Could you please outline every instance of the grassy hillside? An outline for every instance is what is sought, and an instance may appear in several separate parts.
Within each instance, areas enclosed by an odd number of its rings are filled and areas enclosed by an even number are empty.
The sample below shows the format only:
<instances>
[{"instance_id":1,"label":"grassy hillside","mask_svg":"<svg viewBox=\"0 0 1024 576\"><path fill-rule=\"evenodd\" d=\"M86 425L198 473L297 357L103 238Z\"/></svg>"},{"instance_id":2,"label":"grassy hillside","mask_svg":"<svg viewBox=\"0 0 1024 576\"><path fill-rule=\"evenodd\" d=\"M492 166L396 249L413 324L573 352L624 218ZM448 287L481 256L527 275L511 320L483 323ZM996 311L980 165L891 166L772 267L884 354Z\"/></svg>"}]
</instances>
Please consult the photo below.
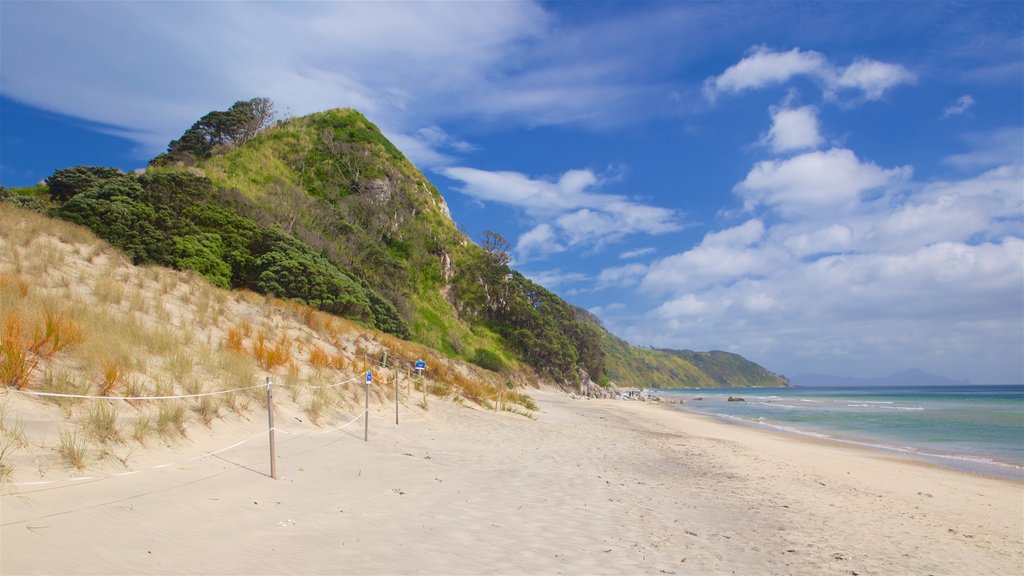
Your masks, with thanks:
<instances>
[{"instance_id":1,"label":"grassy hillside","mask_svg":"<svg viewBox=\"0 0 1024 576\"><path fill-rule=\"evenodd\" d=\"M688 350L679 350L661 349L660 352L674 358L680 358L695 366L713 380L715 386L728 387L766 387L789 386L789 381L785 377L777 375L737 354L722 351L696 352Z\"/></svg>"},{"instance_id":2,"label":"grassy hillside","mask_svg":"<svg viewBox=\"0 0 1024 576\"><path fill-rule=\"evenodd\" d=\"M578 309L508 267L508 243L494 232L479 246L458 231L439 192L370 121L354 110L338 109L285 120L235 139L204 140L200 129L234 116L211 112L138 176L100 167L76 167L57 171L44 186L11 191L0 189L0 199L86 226L127 254L135 264L153 264L197 272L216 287L248 290L305 305L423 345L495 372L548 380L571 388L589 379L602 385L659 386L763 385L772 378L752 369L753 364L635 348L609 334L592 315ZM194 154L184 143L199 141Z\"/></svg>"}]
</instances>

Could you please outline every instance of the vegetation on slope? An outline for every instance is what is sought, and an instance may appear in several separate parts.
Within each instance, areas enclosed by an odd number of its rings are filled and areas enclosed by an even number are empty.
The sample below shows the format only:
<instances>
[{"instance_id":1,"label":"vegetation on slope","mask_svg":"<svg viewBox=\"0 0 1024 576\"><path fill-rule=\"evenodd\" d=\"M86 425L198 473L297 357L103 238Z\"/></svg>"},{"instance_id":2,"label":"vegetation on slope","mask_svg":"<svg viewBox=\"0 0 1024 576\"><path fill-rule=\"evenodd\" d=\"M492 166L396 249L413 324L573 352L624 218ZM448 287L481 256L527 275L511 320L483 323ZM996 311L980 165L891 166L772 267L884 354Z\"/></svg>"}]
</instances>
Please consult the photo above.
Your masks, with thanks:
<instances>
[{"instance_id":1,"label":"vegetation on slope","mask_svg":"<svg viewBox=\"0 0 1024 576\"><path fill-rule=\"evenodd\" d=\"M393 405L396 370L406 372L418 358L430 367L411 396L401 392L406 410L427 409L426 394L525 415L535 408L528 397L509 388L507 378L447 359L435 351L302 305L243 291L228 291L212 285L195 273L175 271L156 266L137 266L85 228L0 203L0 342L0 483L20 469L23 477L56 473L65 467L131 469L138 452L181 442L197 429L214 428L225 422L251 419L253 410L265 409L264 376L273 375L277 391L275 407L293 427L304 421L318 426L351 420L363 407L363 386L339 386L339 382L361 382L364 371L373 369L375 377L371 392L374 403ZM76 395L111 396L162 396L211 393L207 396L167 401L118 402L61 397L28 398L9 389ZM22 418L31 413L30 427Z\"/></svg>"},{"instance_id":2,"label":"vegetation on slope","mask_svg":"<svg viewBox=\"0 0 1024 576\"><path fill-rule=\"evenodd\" d=\"M775 374L737 354L722 351L696 352L688 350L677 350L663 349L659 351L671 357L681 358L694 365L713 380L715 385L725 387L765 387L788 386L790 382L785 377Z\"/></svg>"},{"instance_id":3,"label":"vegetation on slope","mask_svg":"<svg viewBox=\"0 0 1024 576\"><path fill-rule=\"evenodd\" d=\"M707 386L729 382L763 382L761 375L740 378L715 362L702 363L715 373L702 371L689 357L632 347L607 333L598 320L509 268L508 243L497 233L489 232L479 247L458 231L439 192L372 123L353 109L332 110L269 124L272 102L255 98L206 115L168 147L168 152L154 159L143 175L128 175L103 167L76 167L57 171L43 187L0 192L9 201L39 211L48 192L51 214L85 225L129 254L134 261L197 271L216 286L247 289L306 304L416 342L494 371L529 371L562 384L597 383L636 386Z\"/></svg>"}]
</instances>

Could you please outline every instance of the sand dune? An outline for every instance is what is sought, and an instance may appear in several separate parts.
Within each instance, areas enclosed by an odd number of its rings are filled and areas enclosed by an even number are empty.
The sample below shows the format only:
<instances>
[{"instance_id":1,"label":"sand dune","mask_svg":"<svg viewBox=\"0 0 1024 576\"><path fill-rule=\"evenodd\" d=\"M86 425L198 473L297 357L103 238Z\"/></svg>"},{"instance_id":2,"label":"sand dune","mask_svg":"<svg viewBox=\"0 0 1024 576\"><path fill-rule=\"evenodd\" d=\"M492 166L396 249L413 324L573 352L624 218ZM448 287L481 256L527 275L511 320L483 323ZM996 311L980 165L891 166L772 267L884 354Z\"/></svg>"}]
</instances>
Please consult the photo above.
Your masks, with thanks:
<instances>
[{"instance_id":1,"label":"sand dune","mask_svg":"<svg viewBox=\"0 0 1024 576\"><path fill-rule=\"evenodd\" d=\"M731 426L657 405L633 402L576 400L554 392L537 392L540 411L535 420L432 401L429 412L405 403L398 427L386 405L373 407L369 442L362 442L362 422L339 430L317 429L284 416L279 417L277 480L270 479L266 440L259 438L212 457L189 460L184 457L266 429L257 417L230 430L193 438L174 466L146 469L138 474L6 489L0 501L0 571L4 574L102 573L276 574L281 573L386 574L1009 574L1022 573L1024 490L1019 483L968 475L857 449Z\"/></svg>"}]
</instances>

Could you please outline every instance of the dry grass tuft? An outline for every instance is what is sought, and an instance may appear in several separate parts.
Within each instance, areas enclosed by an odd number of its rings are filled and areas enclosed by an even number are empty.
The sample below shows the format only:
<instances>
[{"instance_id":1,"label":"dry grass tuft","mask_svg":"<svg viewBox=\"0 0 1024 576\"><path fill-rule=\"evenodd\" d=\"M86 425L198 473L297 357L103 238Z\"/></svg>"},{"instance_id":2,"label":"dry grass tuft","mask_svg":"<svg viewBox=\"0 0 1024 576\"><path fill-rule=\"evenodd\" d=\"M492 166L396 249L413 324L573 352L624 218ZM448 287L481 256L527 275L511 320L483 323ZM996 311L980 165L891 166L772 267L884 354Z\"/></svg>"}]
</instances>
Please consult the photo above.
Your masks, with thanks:
<instances>
[{"instance_id":1,"label":"dry grass tuft","mask_svg":"<svg viewBox=\"0 0 1024 576\"><path fill-rule=\"evenodd\" d=\"M267 335L263 330L256 334L253 344L253 354L259 366L266 370L270 371L274 369L288 364L292 362L291 351L291 341L286 334L282 333L274 343L268 342Z\"/></svg>"},{"instance_id":2,"label":"dry grass tuft","mask_svg":"<svg viewBox=\"0 0 1024 576\"><path fill-rule=\"evenodd\" d=\"M242 354L244 353L242 329L236 327L232 327L227 332L224 345L225 349L236 354Z\"/></svg>"},{"instance_id":3,"label":"dry grass tuft","mask_svg":"<svg viewBox=\"0 0 1024 576\"><path fill-rule=\"evenodd\" d=\"M126 370L122 364L116 360L108 358L101 358L99 362L100 364L100 379L99 381L100 395L105 396L111 396L119 388L124 387L125 383Z\"/></svg>"},{"instance_id":4,"label":"dry grass tuft","mask_svg":"<svg viewBox=\"0 0 1024 576\"><path fill-rule=\"evenodd\" d=\"M81 325L63 314L57 314L48 308L44 308L43 313L44 318L42 334L38 345L34 345L33 351L46 357L50 357L69 347L80 344L84 338Z\"/></svg>"},{"instance_id":5,"label":"dry grass tuft","mask_svg":"<svg viewBox=\"0 0 1024 576\"><path fill-rule=\"evenodd\" d=\"M3 386L23 389L28 386L30 372L36 367L38 360L32 357L29 344L24 337L22 316L16 312L11 312L5 317L2 333L0 333L0 382Z\"/></svg>"},{"instance_id":6,"label":"dry grass tuft","mask_svg":"<svg viewBox=\"0 0 1024 576\"><path fill-rule=\"evenodd\" d=\"M327 368L331 362L331 357L318 346L313 345L310 351L309 358L309 362L314 368L321 369Z\"/></svg>"}]
</instances>

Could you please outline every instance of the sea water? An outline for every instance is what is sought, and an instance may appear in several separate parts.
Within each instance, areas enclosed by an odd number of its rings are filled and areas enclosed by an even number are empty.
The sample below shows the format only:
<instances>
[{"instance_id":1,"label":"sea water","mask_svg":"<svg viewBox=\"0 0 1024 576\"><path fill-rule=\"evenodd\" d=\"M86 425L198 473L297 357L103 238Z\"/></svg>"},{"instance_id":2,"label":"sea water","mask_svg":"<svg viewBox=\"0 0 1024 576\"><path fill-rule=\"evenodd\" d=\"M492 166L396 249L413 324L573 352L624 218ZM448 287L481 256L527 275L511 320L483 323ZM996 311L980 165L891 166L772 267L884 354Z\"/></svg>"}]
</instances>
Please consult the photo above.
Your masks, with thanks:
<instances>
[{"instance_id":1,"label":"sea water","mask_svg":"<svg viewBox=\"0 0 1024 576\"><path fill-rule=\"evenodd\" d=\"M712 415L729 421L854 444L907 455L944 466L1024 481L1024 385L990 386L959 386L871 387L818 387L660 390L658 394L668 399L685 400L679 408ZM729 396L743 398L743 401L728 401Z\"/></svg>"}]
</instances>

